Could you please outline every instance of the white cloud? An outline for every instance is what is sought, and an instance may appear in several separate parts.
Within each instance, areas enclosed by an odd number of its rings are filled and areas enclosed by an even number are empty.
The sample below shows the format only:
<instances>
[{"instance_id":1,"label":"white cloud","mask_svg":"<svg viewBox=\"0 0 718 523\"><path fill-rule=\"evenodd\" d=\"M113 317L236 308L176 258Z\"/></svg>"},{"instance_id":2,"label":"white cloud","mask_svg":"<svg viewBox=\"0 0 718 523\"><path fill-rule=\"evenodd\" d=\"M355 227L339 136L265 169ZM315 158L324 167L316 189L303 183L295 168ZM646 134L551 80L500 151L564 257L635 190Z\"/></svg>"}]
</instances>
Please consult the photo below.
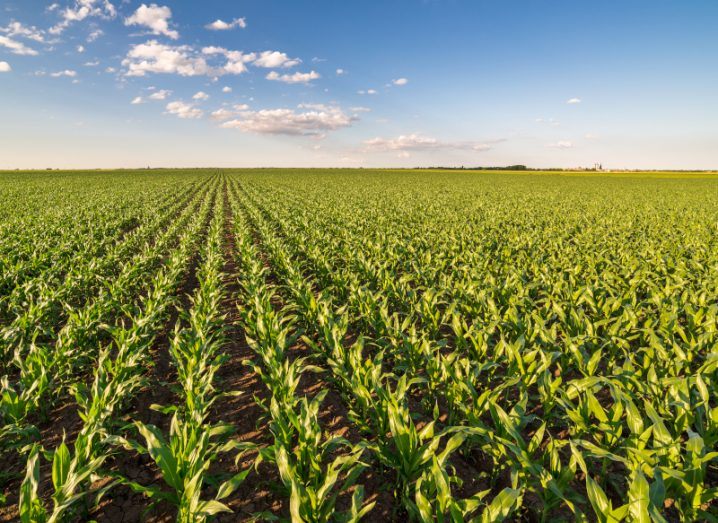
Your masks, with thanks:
<instances>
[{"instance_id":1,"label":"white cloud","mask_svg":"<svg viewBox=\"0 0 718 523\"><path fill-rule=\"evenodd\" d=\"M285 53L276 51L265 51L260 53L258 58L252 64L258 67L271 68L288 68L301 63L301 60L295 58L293 59L288 57Z\"/></svg>"},{"instance_id":2,"label":"white cloud","mask_svg":"<svg viewBox=\"0 0 718 523\"><path fill-rule=\"evenodd\" d=\"M409 135L401 135L396 138L390 139L381 138L379 137L364 141L364 144L368 150L383 151L397 151L430 149L441 148L441 143L435 138L427 137L417 134L411 134Z\"/></svg>"},{"instance_id":3,"label":"white cloud","mask_svg":"<svg viewBox=\"0 0 718 523\"><path fill-rule=\"evenodd\" d=\"M179 38L179 32L169 29L169 21L172 16L172 12L170 8L166 6L159 6L155 4L148 5L142 4L134 13L133 15L125 20L125 26L136 25L147 27L156 35L164 35L175 40Z\"/></svg>"},{"instance_id":4,"label":"white cloud","mask_svg":"<svg viewBox=\"0 0 718 523\"><path fill-rule=\"evenodd\" d=\"M89 61L84 63L83 65L86 67L95 67L99 65L101 63L97 60L93 61Z\"/></svg>"},{"instance_id":5,"label":"white cloud","mask_svg":"<svg viewBox=\"0 0 718 523\"><path fill-rule=\"evenodd\" d=\"M538 118L534 120L536 121L534 122L541 124L545 124L549 125L553 127L559 127L561 124L553 118L547 118L549 119L542 118Z\"/></svg>"},{"instance_id":6,"label":"white cloud","mask_svg":"<svg viewBox=\"0 0 718 523\"><path fill-rule=\"evenodd\" d=\"M103 30L97 29L96 29L89 34L87 38L87 43L91 43L98 39L98 38L104 34Z\"/></svg>"},{"instance_id":7,"label":"white cloud","mask_svg":"<svg viewBox=\"0 0 718 523\"><path fill-rule=\"evenodd\" d=\"M357 91L357 94L362 95L373 95L377 94L377 91L374 89L368 89L366 90L361 90Z\"/></svg>"},{"instance_id":8,"label":"white cloud","mask_svg":"<svg viewBox=\"0 0 718 523\"><path fill-rule=\"evenodd\" d=\"M336 70L336 74L337 76L341 76L347 73L346 72L344 69L340 68L339 68L337 69Z\"/></svg>"},{"instance_id":9,"label":"white cloud","mask_svg":"<svg viewBox=\"0 0 718 523\"><path fill-rule=\"evenodd\" d=\"M371 110L370 108L359 106L355 106L357 107L351 107L350 110L351 112L355 113L370 112Z\"/></svg>"},{"instance_id":10,"label":"white cloud","mask_svg":"<svg viewBox=\"0 0 718 523\"><path fill-rule=\"evenodd\" d=\"M50 73L50 76L55 78L62 77L76 77L77 73L73 70L67 70L66 68L66 70Z\"/></svg>"},{"instance_id":11,"label":"white cloud","mask_svg":"<svg viewBox=\"0 0 718 523\"><path fill-rule=\"evenodd\" d=\"M183 119L197 119L202 117L204 112L190 104L179 101L175 101L167 104L166 109L167 113L171 114Z\"/></svg>"},{"instance_id":12,"label":"white cloud","mask_svg":"<svg viewBox=\"0 0 718 523\"><path fill-rule=\"evenodd\" d=\"M236 113L232 111L225 108L221 108L209 114L213 120L222 121L228 120L235 117Z\"/></svg>"},{"instance_id":13,"label":"white cloud","mask_svg":"<svg viewBox=\"0 0 718 523\"><path fill-rule=\"evenodd\" d=\"M168 96L172 94L172 91L163 89L152 93L149 97L149 99L154 100L160 101L165 100Z\"/></svg>"},{"instance_id":14,"label":"white cloud","mask_svg":"<svg viewBox=\"0 0 718 523\"><path fill-rule=\"evenodd\" d=\"M581 99L579 98L573 97L575 98L571 98L565 103L572 105L579 104L581 103Z\"/></svg>"},{"instance_id":15,"label":"white cloud","mask_svg":"<svg viewBox=\"0 0 718 523\"><path fill-rule=\"evenodd\" d=\"M392 84L396 86L403 86L407 84L408 83L408 79L406 78L400 78L392 80Z\"/></svg>"},{"instance_id":16,"label":"white cloud","mask_svg":"<svg viewBox=\"0 0 718 523\"><path fill-rule=\"evenodd\" d=\"M78 53L83 53L85 51L85 47L82 45L78 45L76 49Z\"/></svg>"},{"instance_id":17,"label":"white cloud","mask_svg":"<svg viewBox=\"0 0 718 523\"><path fill-rule=\"evenodd\" d=\"M127 76L144 76L148 73L178 74L182 76L213 75L212 69L203 57L193 54L191 46L174 46L161 44L155 40L151 40L145 43L132 46L122 64L127 69Z\"/></svg>"},{"instance_id":18,"label":"white cloud","mask_svg":"<svg viewBox=\"0 0 718 523\"><path fill-rule=\"evenodd\" d=\"M144 103L144 101L142 97L138 96L139 97L135 97L131 102L132 105L136 105Z\"/></svg>"},{"instance_id":19,"label":"white cloud","mask_svg":"<svg viewBox=\"0 0 718 523\"><path fill-rule=\"evenodd\" d=\"M25 55L34 56L39 55L37 51L33 49L28 47L23 43L5 36L0 35L0 47L4 47L8 49L12 53L18 55Z\"/></svg>"},{"instance_id":20,"label":"white cloud","mask_svg":"<svg viewBox=\"0 0 718 523\"><path fill-rule=\"evenodd\" d=\"M20 37L35 41L39 43L45 43L44 35L44 31L41 30L34 26L24 26L21 22L13 21L6 26L0 29L0 33L6 34L9 37Z\"/></svg>"},{"instance_id":21,"label":"white cloud","mask_svg":"<svg viewBox=\"0 0 718 523\"><path fill-rule=\"evenodd\" d=\"M547 144L547 147L552 148L564 149L568 149L573 147L573 143L570 141L562 140L554 143Z\"/></svg>"},{"instance_id":22,"label":"white cloud","mask_svg":"<svg viewBox=\"0 0 718 523\"><path fill-rule=\"evenodd\" d=\"M246 104L238 104L234 105L232 109L221 108L211 113L211 119L219 121L225 121L236 117L249 110L249 106Z\"/></svg>"},{"instance_id":23,"label":"white cloud","mask_svg":"<svg viewBox=\"0 0 718 523\"><path fill-rule=\"evenodd\" d=\"M243 16L242 18L237 18L228 23L223 21L219 19L205 26L208 30L215 30L219 31L224 30L229 30L238 27L244 29L247 25L246 20Z\"/></svg>"},{"instance_id":24,"label":"white cloud","mask_svg":"<svg viewBox=\"0 0 718 523\"><path fill-rule=\"evenodd\" d=\"M232 88L228 86L226 86L222 88L222 92L225 93L230 93L232 92Z\"/></svg>"},{"instance_id":25,"label":"white cloud","mask_svg":"<svg viewBox=\"0 0 718 523\"><path fill-rule=\"evenodd\" d=\"M231 120L232 118L236 118L249 111L249 105L245 104L236 104L230 109L222 107L210 114L210 119L222 122L226 120Z\"/></svg>"},{"instance_id":26,"label":"white cloud","mask_svg":"<svg viewBox=\"0 0 718 523\"><path fill-rule=\"evenodd\" d=\"M12 72L12 69L9 63L5 61L0 61L0 73Z\"/></svg>"},{"instance_id":27,"label":"white cloud","mask_svg":"<svg viewBox=\"0 0 718 523\"><path fill-rule=\"evenodd\" d=\"M486 143L478 143L471 145L471 149L475 151L482 152L487 151L492 149L494 147L490 144Z\"/></svg>"},{"instance_id":28,"label":"white cloud","mask_svg":"<svg viewBox=\"0 0 718 523\"><path fill-rule=\"evenodd\" d=\"M187 45L174 45L161 43L156 40L150 40L142 44L133 44L122 63L126 69L126 76L144 76L149 73L176 74L183 76L209 76L215 81L223 75L238 75L247 71L249 63L260 67L290 67L301 62L297 59L290 58L284 53L273 51L266 51L258 54L253 52L249 53L216 46L207 46L200 49ZM312 70L310 73L296 73L292 75L280 75L275 72L270 72L267 78L288 83L306 83L321 76Z\"/></svg>"},{"instance_id":29,"label":"white cloud","mask_svg":"<svg viewBox=\"0 0 718 523\"><path fill-rule=\"evenodd\" d=\"M246 132L252 132L262 134L276 134L321 137L327 132L349 127L356 117L346 114L339 107L316 104L310 105L304 104L295 109L282 108L276 109L266 109L258 111L242 111L236 119L223 123L222 127L239 129Z\"/></svg>"},{"instance_id":30,"label":"white cloud","mask_svg":"<svg viewBox=\"0 0 718 523\"><path fill-rule=\"evenodd\" d=\"M61 12L62 20L48 31L56 35L61 33L74 22L78 22L90 17L99 17L109 19L114 18L117 14L114 5L108 0L75 0L72 8L68 7Z\"/></svg>"},{"instance_id":31,"label":"white cloud","mask_svg":"<svg viewBox=\"0 0 718 523\"><path fill-rule=\"evenodd\" d=\"M299 83L306 84L320 77L319 73L312 71L308 73L303 73L297 72L293 74L287 74L279 75L277 72L273 71L266 76L266 79L291 84L297 84Z\"/></svg>"},{"instance_id":32,"label":"white cloud","mask_svg":"<svg viewBox=\"0 0 718 523\"><path fill-rule=\"evenodd\" d=\"M465 141L445 142L432 137L428 137L417 133L413 133L408 135L401 135L395 138L390 139L377 137L363 142L365 151L388 152L397 151L403 157L408 157L407 153L413 151L421 151L442 149L469 150L480 152L486 151L491 149L492 145L489 143Z\"/></svg>"},{"instance_id":33,"label":"white cloud","mask_svg":"<svg viewBox=\"0 0 718 523\"><path fill-rule=\"evenodd\" d=\"M105 70L106 73L115 73L116 71L117 70L113 67L107 67Z\"/></svg>"},{"instance_id":34,"label":"white cloud","mask_svg":"<svg viewBox=\"0 0 718 523\"><path fill-rule=\"evenodd\" d=\"M202 101L207 100L211 97L208 94L202 91L198 91L200 92L195 93L192 98L195 100L200 100Z\"/></svg>"},{"instance_id":35,"label":"white cloud","mask_svg":"<svg viewBox=\"0 0 718 523\"><path fill-rule=\"evenodd\" d=\"M219 76L223 74L241 74L247 71L246 64L256 59L257 55L254 53L246 53L239 51L229 50L222 47L211 46L202 48L202 53L207 56L218 55L224 56L227 60L223 67L214 69L215 73L213 76Z\"/></svg>"}]
</instances>

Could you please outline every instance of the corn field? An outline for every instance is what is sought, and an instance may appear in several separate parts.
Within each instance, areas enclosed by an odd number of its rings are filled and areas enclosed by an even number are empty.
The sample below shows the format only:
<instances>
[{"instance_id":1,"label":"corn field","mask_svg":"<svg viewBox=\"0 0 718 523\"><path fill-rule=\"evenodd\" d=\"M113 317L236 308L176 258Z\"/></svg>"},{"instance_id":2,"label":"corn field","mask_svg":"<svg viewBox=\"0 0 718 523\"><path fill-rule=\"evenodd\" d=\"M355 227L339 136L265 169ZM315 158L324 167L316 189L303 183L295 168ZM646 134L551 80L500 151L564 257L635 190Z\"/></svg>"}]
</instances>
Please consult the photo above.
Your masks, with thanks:
<instances>
[{"instance_id":1,"label":"corn field","mask_svg":"<svg viewBox=\"0 0 718 523\"><path fill-rule=\"evenodd\" d=\"M523 521L633 522L718 521L718 178L670 173L619 175L439 171L305 170L161 170L156 171L0 173L0 521L43 522L109 521L474 522Z\"/></svg>"}]
</instances>

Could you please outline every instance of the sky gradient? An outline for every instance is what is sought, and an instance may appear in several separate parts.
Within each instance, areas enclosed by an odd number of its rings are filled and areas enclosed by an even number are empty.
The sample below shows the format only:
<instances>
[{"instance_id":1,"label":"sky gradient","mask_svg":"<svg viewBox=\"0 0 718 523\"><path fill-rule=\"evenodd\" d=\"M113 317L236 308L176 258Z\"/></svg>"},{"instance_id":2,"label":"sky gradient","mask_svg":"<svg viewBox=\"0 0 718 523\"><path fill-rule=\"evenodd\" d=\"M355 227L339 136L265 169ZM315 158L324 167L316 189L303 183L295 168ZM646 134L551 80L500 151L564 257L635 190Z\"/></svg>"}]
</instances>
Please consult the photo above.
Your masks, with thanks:
<instances>
[{"instance_id":1,"label":"sky gradient","mask_svg":"<svg viewBox=\"0 0 718 523\"><path fill-rule=\"evenodd\" d=\"M224 0L139 2L134 0L3 0L0 4L0 168L63 168L193 166L243 167L258 166L406 167L436 165L494 165L525 164L536 167L580 167L599 162L609 168L718 169L718 3L713 0L590 1L538 0L433 0L335 1Z\"/></svg>"}]
</instances>

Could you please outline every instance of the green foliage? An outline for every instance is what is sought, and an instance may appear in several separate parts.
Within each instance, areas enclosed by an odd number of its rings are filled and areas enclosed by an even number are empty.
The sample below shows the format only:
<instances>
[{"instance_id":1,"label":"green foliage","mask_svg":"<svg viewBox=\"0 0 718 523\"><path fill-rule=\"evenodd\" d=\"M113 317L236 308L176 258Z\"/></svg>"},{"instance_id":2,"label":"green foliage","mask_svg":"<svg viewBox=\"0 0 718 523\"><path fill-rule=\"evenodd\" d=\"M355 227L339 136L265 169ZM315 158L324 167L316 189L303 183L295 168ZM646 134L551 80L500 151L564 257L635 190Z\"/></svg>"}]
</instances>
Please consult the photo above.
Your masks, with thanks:
<instances>
[{"instance_id":1,"label":"green foliage","mask_svg":"<svg viewBox=\"0 0 718 523\"><path fill-rule=\"evenodd\" d=\"M576 176L572 174L369 171L257 171L112 173L0 175L0 458L15 453L26 465L17 508L21 521L87 520L98 499L120 482L176 508L177 521L206 521L230 509L232 496L267 462L275 469L276 491L286 498L286 513L273 515L296 522L357 521L374 509L377 498L365 498L368 477L381 477L395 518L426 522L485 522L517 519L594 521L718 521L718 186L715 178L671 176ZM256 403L270 432L268 445L236 441L233 426L209 421L224 398L244 392L225 390L218 374L227 361L227 325L236 320L250 352L242 372L254 374L266 391ZM129 405L142 396L158 338L174 369L173 401L154 408L167 417L168 425L124 417ZM48 412L70 393L82 424L76 434L52 445L39 440ZM126 452L148 456L163 478L154 484L107 471L111 456ZM340 401L350 435L334 433L321 415L328 404ZM253 470L236 467L247 451L256 457ZM186 301L178 298L185 281L197 281ZM224 274L230 244L236 273ZM239 291L229 293L228 278L237 281ZM177 321L167 325L176 306Z\"/></svg>"}]
</instances>

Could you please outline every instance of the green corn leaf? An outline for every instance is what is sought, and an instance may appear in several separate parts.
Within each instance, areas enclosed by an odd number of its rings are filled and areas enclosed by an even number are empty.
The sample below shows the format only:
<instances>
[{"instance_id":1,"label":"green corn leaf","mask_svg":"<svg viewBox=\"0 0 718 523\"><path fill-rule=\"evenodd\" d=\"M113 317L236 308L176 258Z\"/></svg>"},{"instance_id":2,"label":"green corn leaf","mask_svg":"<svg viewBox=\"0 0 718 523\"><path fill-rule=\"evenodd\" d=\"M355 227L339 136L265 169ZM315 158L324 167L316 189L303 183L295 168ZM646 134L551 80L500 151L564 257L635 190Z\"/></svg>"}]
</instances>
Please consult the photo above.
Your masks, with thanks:
<instances>
[{"instance_id":1,"label":"green corn leaf","mask_svg":"<svg viewBox=\"0 0 718 523\"><path fill-rule=\"evenodd\" d=\"M148 452L162 472L163 478L168 485L179 492L183 490L182 481L179 472L177 460L173 454L171 449L158 428L151 425L146 425L137 421L136 425L140 433L144 438L146 442Z\"/></svg>"},{"instance_id":2,"label":"green corn leaf","mask_svg":"<svg viewBox=\"0 0 718 523\"><path fill-rule=\"evenodd\" d=\"M649 508L650 498L649 489L649 485L644 475L639 469L633 472L633 478L629 486L628 493L629 507L629 511L633 521L640 523L650 523Z\"/></svg>"},{"instance_id":3,"label":"green corn leaf","mask_svg":"<svg viewBox=\"0 0 718 523\"><path fill-rule=\"evenodd\" d=\"M26 475L24 480L21 485L19 501L18 506L20 517L22 523L44 523L47 519L47 514L38 496L39 476L40 471L39 462L39 447L35 444L31 450L26 467Z\"/></svg>"},{"instance_id":4,"label":"green corn leaf","mask_svg":"<svg viewBox=\"0 0 718 523\"><path fill-rule=\"evenodd\" d=\"M484 523L504 521L511 513L514 509L520 497L521 493L518 489L505 488L494 498L482 514L481 521Z\"/></svg>"},{"instance_id":5,"label":"green corn leaf","mask_svg":"<svg viewBox=\"0 0 718 523\"><path fill-rule=\"evenodd\" d=\"M210 500L208 501L203 501L199 503L197 508L196 515L199 516L211 516L220 513L224 512L231 513L232 511L230 508L216 500Z\"/></svg>"},{"instance_id":6,"label":"green corn leaf","mask_svg":"<svg viewBox=\"0 0 718 523\"><path fill-rule=\"evenodd\" d=\"M52 478L53 484L56 490L60 490L64 485L67 479L71 464L71 458L69 450L64 441L63 441L59 447L55 450L53 458L52 469Z\"/></svg>"},{"instance_id":7,"label":"green corn leaf","mask_svg":"<svg viewBox=\"0 0 718 523\"><path fill-rule=\"evenodd\" d=\"M250 468L235 475L229 479L223 482L218 489L216 497L217 500L221 500L231 495L245 480L247 476L251 471Z\"/></svg>"}]
</instances>

